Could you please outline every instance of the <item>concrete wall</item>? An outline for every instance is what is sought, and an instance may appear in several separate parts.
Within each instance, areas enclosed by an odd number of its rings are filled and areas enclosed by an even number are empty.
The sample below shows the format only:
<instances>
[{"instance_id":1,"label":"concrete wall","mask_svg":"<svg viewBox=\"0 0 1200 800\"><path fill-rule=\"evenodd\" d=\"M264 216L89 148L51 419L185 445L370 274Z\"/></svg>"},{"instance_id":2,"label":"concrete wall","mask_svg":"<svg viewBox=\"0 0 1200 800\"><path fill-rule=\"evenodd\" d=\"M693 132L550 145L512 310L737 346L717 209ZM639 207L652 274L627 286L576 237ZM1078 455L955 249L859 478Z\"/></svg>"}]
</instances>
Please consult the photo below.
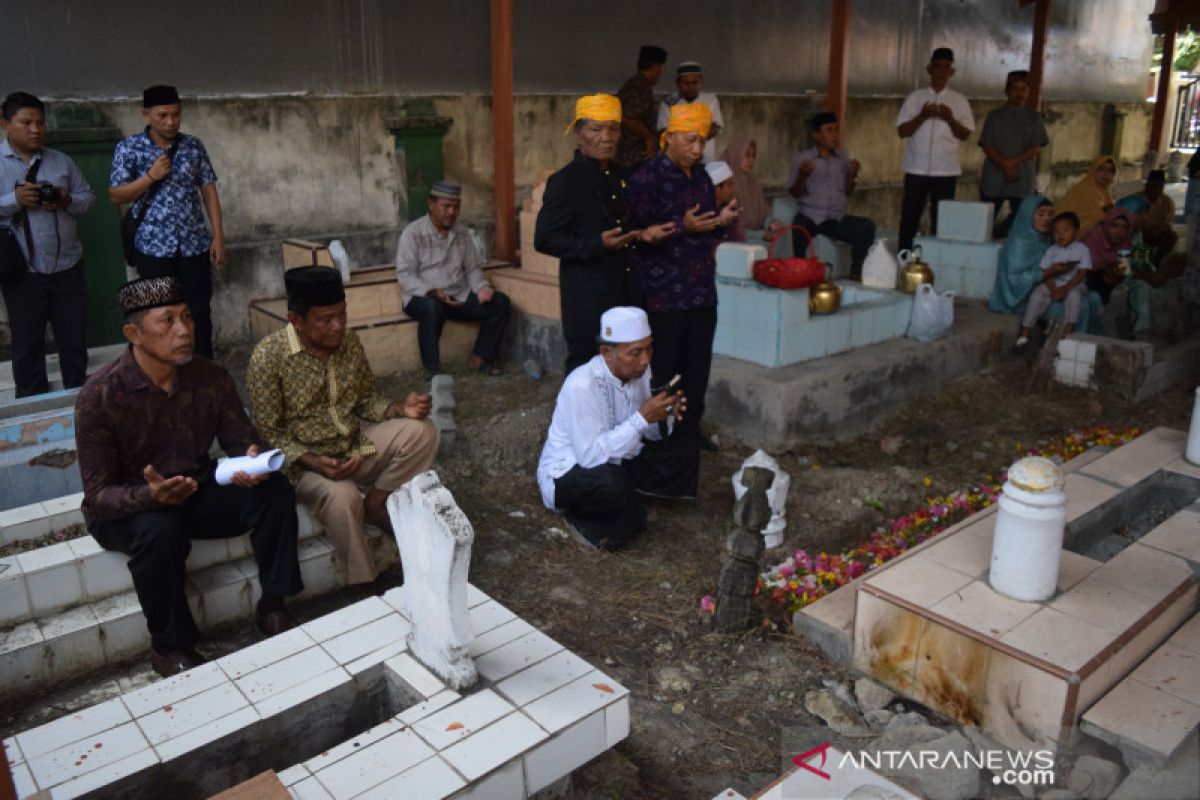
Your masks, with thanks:
<instances>
[{"instance_id":1,"label":"concrete wall","mask_svg":"<svg viewBox=\"0 0 1200 800\"><path fill-rule=\"evenodd\" d=\"M0 72L6 84L54 97L132 97L150 83L173 82L189 94L301 93L324 94L418 92L429 94L487 91L490 85L490 24L488 0L256 0L164 1L144 7L124 0L4 0L5 46L0 52ZM712 90L727 93L799 94L825 88L831 0L663 0L651 3L615 3L598 0L513 0L516 91L538 93L614 90L632 71L638 45L657 42L670 52L670 66L688 58L704 62ZM1005 72L1029 63L1033 9L1010 0L854 0L851 24L850 91L867 95L903 94L924 82L924 68L932 47L946 45L956 48L960 86L972 94L1000 95ZM1152 44L1148 20L1154 0L1055 0L1047 56L1048 98L1135 101L1144 97Z\"/></svg>"},{"instance_id":2,"label":"concrete wall","mask_svg":"<svg viewBox=\"0 0 1200 800\"><path fill-rule=\"evenodd\" d=\"M230 254L228 267L218 277L213 306L218 342L238 341L249 336L246 308L252 299L283 294L279 242L287 237L342 238L358 264L390 262L403 221L398 212L402 184L391 137L382 120L398 101L394 96L292 97L188 99L185 105L184 128L204 139L218 175ZM862 178L850 210L873 217L883 229L897 228L903 144L893 130L900 99L853 97L849 107L846 146L863 164ZM491 99L485 94L462 94L434 98L437 112L454 120L445 141L446 174L464 183L464 217L490 242L492 209ZM805 117L821 102L819 97L733 95L722 98L728 130L745 133L759 142L759 176L768 190L783 190L792 152L806 144ZM562 133L572 114L572 95L520 95L515 102L517 200L527 197L532 186L571 157L572 144ZM1055 102L1047 104L1046 115L1053 144L1042 159L1040 182L1056 198L1085 169L1100 147L1102 103ZM1126 114L1122 159L1136 163L1144 152L1151 106L1134 102L1117 106ZM140 130L142 119L135 103L108 101L97 103L106 119L127 134ZM959 197L974 200L982 156L974 137L961 147L965 174L959 185ZM997 101L973 101L977 127ZM1129 166L1121 177L1134 177L1137 170Z\"/></svg>"}]
</instances>

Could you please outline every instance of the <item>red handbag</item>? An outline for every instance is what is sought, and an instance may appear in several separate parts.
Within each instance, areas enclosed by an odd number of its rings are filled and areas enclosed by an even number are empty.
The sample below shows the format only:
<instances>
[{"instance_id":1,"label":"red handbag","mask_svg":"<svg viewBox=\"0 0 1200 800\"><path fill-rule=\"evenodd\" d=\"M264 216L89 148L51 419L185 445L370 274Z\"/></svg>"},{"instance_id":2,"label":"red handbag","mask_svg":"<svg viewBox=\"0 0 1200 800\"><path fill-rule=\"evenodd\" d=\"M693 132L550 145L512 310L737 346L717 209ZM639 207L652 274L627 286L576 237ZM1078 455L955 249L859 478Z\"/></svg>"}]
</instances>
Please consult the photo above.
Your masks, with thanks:
<instances>
[{"instance_id":1,"label":"red handbag","mask_svg":"<svg viewBox=\"0 0 1200 800\"><path fill-rule=\"evenodd\" d=\"M815 249L811 236L803 226L794 225L778 228L776 238L772 241L768 258L755 261L753 268L754 279L761 284L775 288L790 289L806 288L815 285L826 278L826 264L815 256ZM808 258L774 258L769 256L785 231L801 230L808 241Z\"/></svg>"}]
</instances>

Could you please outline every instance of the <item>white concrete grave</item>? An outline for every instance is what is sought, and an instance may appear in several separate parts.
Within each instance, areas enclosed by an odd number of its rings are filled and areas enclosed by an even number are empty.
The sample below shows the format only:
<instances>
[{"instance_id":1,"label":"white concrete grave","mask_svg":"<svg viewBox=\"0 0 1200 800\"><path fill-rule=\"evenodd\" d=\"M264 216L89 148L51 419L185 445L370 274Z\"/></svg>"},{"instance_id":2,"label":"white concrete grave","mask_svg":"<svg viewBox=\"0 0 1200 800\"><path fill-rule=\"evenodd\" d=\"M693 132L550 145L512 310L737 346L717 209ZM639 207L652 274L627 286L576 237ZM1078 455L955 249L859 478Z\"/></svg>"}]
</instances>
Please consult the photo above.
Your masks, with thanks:
<instances>
[{"instance_id":1,"label":"white concrete grave","mask_svg":"<svg viewBox=\"0 0 1200 800\"><path fill-rule=\"evenodd\" d=\"M466 652L473 635L467 611L467 577L474 534L473 528L435 472L431 470L415 477L388 498L387 505L401 554L406 577L403 595L407 616L415 622L407 640L413 654L455 690L461 690L474 684L478 677L474 662Z\"/></svg>"},{"instance_id":2,"label":"white concrete grave","mask_svg":"<svg viewBox=\"0 0 1200 800\"><path fill-rule=\"evenodd\" d=\"M472 528L434 472L421 474L389 499L389 511L401 532L408 586L333 612L170 679L162 680L5 739L3 746L21 799L49 790L53 798L170 797L180 800L210 796L267 769L275 770L294 798L523 798L543 791L630 735L629 691L466 582ZM443 659L449 679L431 671L432 653ZM455 688L478 683L462 694Z\"/></svg>"}]
</instances>

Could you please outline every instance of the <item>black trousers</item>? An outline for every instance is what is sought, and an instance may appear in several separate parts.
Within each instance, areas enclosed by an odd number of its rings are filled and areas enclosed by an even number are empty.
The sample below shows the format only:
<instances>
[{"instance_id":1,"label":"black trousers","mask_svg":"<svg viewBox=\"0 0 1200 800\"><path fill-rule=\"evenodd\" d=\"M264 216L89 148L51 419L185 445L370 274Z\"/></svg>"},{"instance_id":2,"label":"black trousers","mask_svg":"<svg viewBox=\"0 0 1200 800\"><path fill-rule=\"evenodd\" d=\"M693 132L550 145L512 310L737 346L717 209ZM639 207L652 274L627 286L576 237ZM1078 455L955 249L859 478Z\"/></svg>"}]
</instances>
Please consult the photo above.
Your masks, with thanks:
<instances>
[{"instance_id":1,"label":"black trousers","mask_svg":"<svg viewBox=\"0 0 1200 800\"><path fill-rule=\"evenodd\" d=\"M588 361L598 353L597 337L600 331L600 320L604 312L616 306L641 306L640 279L631 265L598 263L594 265L561 264L559 276L562 325L568 351L564 374L569 375L572 370Z\"/></svg>"},{"instance_id":2,"label":"black trousers","mask_svg":"<svg viewBox=\"0 0 1200 800\"><path fill-rule=\"evenodd\" d=\"M848 243L851 247L852 256L851 277L860 279L864 261L875 239L876 229L875 223L868 218L850 215L845 215L838 220L828 219L818 225L801 213L797 213L792 224L804 227L814 238L818 235L823 235L837 241ZM793 231L793 251L797 257L804 257L807 253L807 241L799 231Z\"/></svg>"},{"instance_id":3,"label":"black trousers","mask_svg":"<svg viewBox=\"0 0 1200 800\"><path fill-rule=\"evenodd\" d=\"M263 595L281 598L299 593L304 588L297 559L297 523L295 493L287 479L277 473L250 490L235 485L221 486L210 480L181 505L142 512L126 518L97 522L91 533L102 547L132 556L128 564L154 647L161 652L195 646L199 634L187 602L185 564L193 539L229 538L253 530L250 534Z\"/></svg>"},{"instance_id":4,"label":"black trousers","mask_svg":"<svg viewBox=\"0 0 1200 800\"><path fill-rule=\"evenodd\" d=\"M151 256L135 250L133 264L142 278L170 276L177 278L195 324L195 353L211 359L213 353L212 336L212 323L210 307L212 292L212 270L210 257L207 252L193 256L178 255L166 258Z\"/></svg>"},{"instance_id":5,"label":"black trousers","mask_svg":"<svg viewBox=\"0 0 1200 800\"><path fill-rule=\"evenodd\" d=\"M928 176L905 173L904 179L899 239L899 249L911 249L921 217L927 203L930 209L931 235L936 236L938 204L941 200L954 199L958 176Z\"/></svg>"},{"instance_id":6,"label":"black trousers","mask_svg":"<svg viewBox=\"0 0 1200 800\"><path fill-rule=\"evenodd\" d=\"M510 299L503 292L495 291L492 300L482 304L473 291L462 305L451 306L431 297L413 296L404 307L405 314L418 321L418 342L422 362L428 372L440 372L440 353L439 342L446 320L481 321L481 327L472 351L487 365L493 364L497 359L510 307Z\"/></svg>"},{"instance_id":7,"label":"black trousers","mask_svg":"<svg viewBox=\"0 0 1200 800\"><path fill-rule=\"evenodd\" d=\"M994 208L993 221L993 238L998 239L1006 238L1011 227L1023 198L1009 197L999 197L995 198L983 196L981 192L981 201L992 203ZM1002 222L998 221L1002 209L1007 202L1008 206L1008 214Z\"/></svg>"},{"instance_id":8,"label":"black trousers","mask_svg":"<svg viewBox=\"0 0 1200 800\"><path fill-rule=\"evenodd\" d=\"M61 375L65 388L77 388L85 383L87 364L86 329L87 299L84 264L82 260L73 267L54 274L28 272L3 285L2 292L8 313L12 339L12 366L17 398L49 392L46 364L46 324L50 322L58 350Z\"/></svg>"},{"instance_id":9,"label":"black trousers","mask_svg":"<svg viewBox=\"0 0 1200 800\"><path fill-rule=\"evenodd\" d=\"M705 408L705 398L711 366L713 341L717 317L716 307L683 311L648 313L654 344L651 368L655 388L666 383L676 374L681 375L681 388L687 399L687 410L684 420L675 425L671 435L659 441L647 441L634 467L637 487L650 494L672 497L695 497L698 490L701 424Z\"/></svg>"},{"instance_id":10,"label":"black trousers","mask_svg":"<svg viewBox=\"0 0 1200 800\"><path fill-rule=\"evenodd\" d=\"M589 541L604 549L617 549L645 529L646 515L644 506L635 489L635 481L626 464L603 464L592 468L584 468L577 465L555 481L555 506L563 510L569 519Z\"/></svg>"}]
</instances>

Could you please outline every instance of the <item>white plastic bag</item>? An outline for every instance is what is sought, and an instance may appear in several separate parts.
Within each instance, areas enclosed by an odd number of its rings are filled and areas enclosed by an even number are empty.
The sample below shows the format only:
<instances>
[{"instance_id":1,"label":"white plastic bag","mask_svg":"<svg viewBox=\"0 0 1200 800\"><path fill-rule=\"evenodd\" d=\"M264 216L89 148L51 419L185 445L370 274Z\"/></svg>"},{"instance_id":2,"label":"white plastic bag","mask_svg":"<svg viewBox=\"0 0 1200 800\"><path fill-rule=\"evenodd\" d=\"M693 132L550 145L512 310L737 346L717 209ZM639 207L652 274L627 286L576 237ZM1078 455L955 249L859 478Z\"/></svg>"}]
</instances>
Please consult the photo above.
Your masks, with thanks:
<instances>
[{"instance_id":1,"label":"white plastic bag","mask_svg":"<svg viewBox=\"0 0 1200 800\"><path fill-rule=\"evenodd\" d=\"M949 331L953 323L955 292L949 291L939 294L930 284L924 283L918 286L914 299L907 336L920 341L928 341L938 338Z\"/></svg>"},{"instance_id":2,"label":"white plastic bag","mask_svg":"<svg viewBox=\"0 0 1200 800\"><path fill-rule=\"evenodd\" d=\"M790 475L781 469L777 461L761 449L756 451L744 461L742 465L732 476L735 499L739 499L748 491L742 483L743 470L747 467L758 467L767 469L774 473L774 479L767 491L768 504L772 510L772 514L766 526L761 532L767 548L780 546L783 541L783 533L786 527L786 498L790 483Z\"/></svg>"},{"instance_id":3,"label":"white plastic bag","mask_svg":"<svg viewBox=\"0 0 1200 800\"><path fill-rule=\"evenodd\" d=\"M351 263L348 254L340 240L336 239L331 241L328 247L330 255L341 275L343 283L349 283L351 279Z\"/></svg>"},{"instance_id":4,"label":"white plastic bag","mask_svg":"<svg viewBox=\"0 0 1200 800\"><path fill-rule=\"evenodd\" d=\"M890 289L895 289L897 284L898 270L897 258L893 257L883 241L879 240L872 245L864 262L862 270L862 286Z\"/></svg>"}]
</instances>

